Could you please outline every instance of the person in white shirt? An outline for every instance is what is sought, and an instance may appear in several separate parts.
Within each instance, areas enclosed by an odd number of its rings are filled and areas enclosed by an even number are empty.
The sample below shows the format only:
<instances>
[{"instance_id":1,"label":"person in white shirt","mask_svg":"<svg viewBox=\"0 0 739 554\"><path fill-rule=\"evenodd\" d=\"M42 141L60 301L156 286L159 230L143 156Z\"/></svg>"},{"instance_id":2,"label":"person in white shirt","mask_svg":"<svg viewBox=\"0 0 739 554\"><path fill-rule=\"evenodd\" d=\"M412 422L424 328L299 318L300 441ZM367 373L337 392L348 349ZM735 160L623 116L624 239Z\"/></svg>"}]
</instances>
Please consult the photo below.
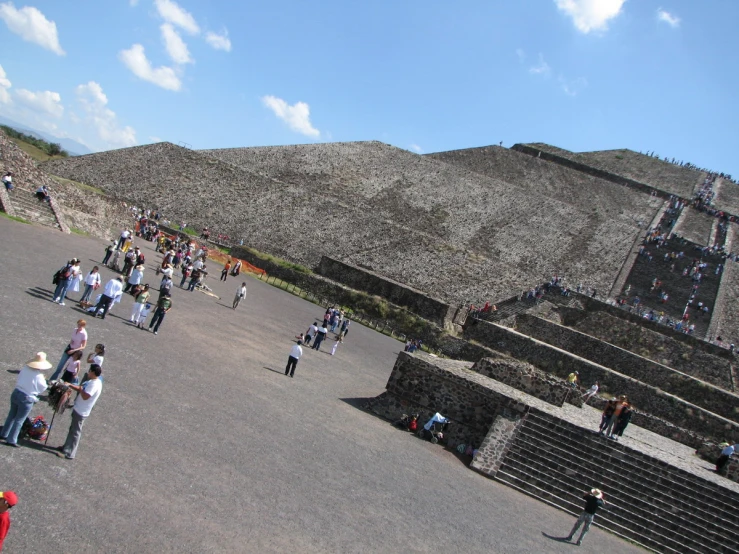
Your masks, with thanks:
<instances>
[{"instance_id":1,"label":"person in white shirt","mask_svg":"<svg viewBox=\"0 0 739 554\"><path fill-rule=\"evenodd\" d=\"M124 278L122 275L111 280L106 284L100 299L95 307L95 315L102 307L103 311L101 319L105 319L111 305L116 298L121 296L123 291L123 282Z\"/></svg>"},{"instance_id":2,"label":"person in white shirt","mask_svg":"<svg viewBox=\"0 0 739 554\"><path fill-rule=\"evenodd\" d=\"M305 343L306 345L310 345L311 340L315 337L318 332L317 322L316 320L309 328L306 332L305 335L306 335L306 339Z\"/></svg>"},{"instance_id":3,"label":"person in white shirt","mask_svg":"<svg viewBox=\"0 0 739 554\"><path fill-rule=\"evenodd\" d=\"M74 404L69 432L64 445L57 448L59 456L70 460L75 458L81 435L82 428L85 420L90 414L102 391L102 382L99 378L102 372L100 365L92 364L87 373L87 380L80 385L68 384L69 388L79 392Z\"/></svg>"},{"instance_id":4,"label":"person in white shirt","mask_svg":"<svg viewBox=\"0 0 739 554\"><path fill-rule=\"evenodd\" d=\"M80 304L88 302L90 298L92 291L100 287L101 283L101 278L98 266L94 266L92 270L88 274L85 278L85 289L83 294L80 300Z\"/></svg>"},{"instance_id":5,"label":"person in white shirt","mask_svg":"<svg viewBox=\"0 0 739 554\"><path fill-rule=\"evenodd\" d=\"M240 301L246 297L247 291L246 283L245 282L236 290L236 295L233 302L233 310L239 305Z\"/></svg>"},{"instance_id":6,"label":"person in white shirt","mask_svg":"<svg viewBox=\"0 0 739 554\"><path fill-rule=\"evenodd\" d=\"M12 393L9 413L4 423L0 439L4 440L8 446L17 447L17 440L22 426L31 411L33 406L39 399L39 395L47 389L47 383L44 376L41 372L51 368L52 364L48 362L45 352L38 352L33 360L29 361L19 373L15 387Z\"/></svg>"},{"instance_id":7,"label":"person in white shirt","mask_svg":"<svg viewBox=\"0 0 739 554\"><path fill-rule=\"evenodd\" d=\"M130 237L130 233L127 229L123 229L121 233L118 241L117 248L121 249L126 240Z\"/></svg>"},{"instance_id":8,"label":"person in white shirt","mask_svg":"<svg viewBox=\"0 0 739 554\"><path fill-rule=\"evenodd\" d=\"M289 374L290 377L294 377L294 372L299 359L302 355L303 352L301 347L302 341L298 340L296 344L292 348L288 360L285 372L286 377Z\"/></svg>"},{"instance_id":9,"label":"person in white shirt","mask_svg":"<svg viewBox=\"0 0 739 554\"><path fill-rule=\"evenodd\" d=\"M585 404L595 395L596 395L599 389L599 382L596 381L585 394L583 398L583 403Z\"/></svg>"}]
</instances>

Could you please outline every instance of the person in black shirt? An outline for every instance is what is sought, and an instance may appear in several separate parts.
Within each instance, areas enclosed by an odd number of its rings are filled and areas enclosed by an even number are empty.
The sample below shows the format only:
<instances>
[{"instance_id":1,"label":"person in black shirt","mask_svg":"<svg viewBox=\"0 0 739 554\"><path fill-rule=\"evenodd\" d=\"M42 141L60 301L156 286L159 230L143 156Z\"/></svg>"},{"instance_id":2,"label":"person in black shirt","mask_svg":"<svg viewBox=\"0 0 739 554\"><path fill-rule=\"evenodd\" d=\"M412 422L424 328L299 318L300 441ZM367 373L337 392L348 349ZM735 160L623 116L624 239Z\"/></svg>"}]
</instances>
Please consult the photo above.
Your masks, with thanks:
<instances>
[{"instance_id":1,"label":"person in black shirt","mask_svg":"<svg viewBox=\"0 0 739 554\"><path fill-rule=\"evenodd\" d=\"M603 493L598 489L594 489L582 496L585 500L584 510L580 515L566 540L571 541L580 526L583 525L582 531L576 543L579 546L582 542L584 537L587 533L592 523L597 510L605 505L605 501L603 498Z\"/></svg>"}]
</instances>

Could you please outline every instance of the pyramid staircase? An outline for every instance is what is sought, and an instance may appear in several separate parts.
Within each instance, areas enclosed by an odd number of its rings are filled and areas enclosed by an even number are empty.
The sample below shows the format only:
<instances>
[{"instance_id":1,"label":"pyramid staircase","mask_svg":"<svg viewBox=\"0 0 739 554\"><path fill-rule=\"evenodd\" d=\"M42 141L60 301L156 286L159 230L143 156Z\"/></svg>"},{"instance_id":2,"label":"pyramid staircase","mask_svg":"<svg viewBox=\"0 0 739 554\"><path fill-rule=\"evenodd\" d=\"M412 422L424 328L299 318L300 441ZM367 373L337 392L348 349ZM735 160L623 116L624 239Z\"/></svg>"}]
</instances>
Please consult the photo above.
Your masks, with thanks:
<instances>
[{"instance_id":1,"label":"pyramid staircase","mask_svg":"<svg viewBox=\"0 0 739 554\"><path fill-rule=\"evenodd\" d=\"M13 192L9 193L9 200L17 216L29 221L37 223L46 226L61 230L57 219L48 202L38 200L33 192L24 188L16 187Z\"/></svg>"},{"instance_id":2,"label":"pyramid staircase","mask_svg":"<svg viewBox=\"0 0 739 554\"><path fill-rule=\"evenodd\" d=\"M607 506L596 515L594 524L655 551L674 553L736 553L739 534L739 494L721 486L633 449L601 437L594 432L531 408L496 474L496 479L527 494L574 514L580 514L583 504L582 496L586 490L596 487L604 491Z\"/></svg>"}]
</instances>

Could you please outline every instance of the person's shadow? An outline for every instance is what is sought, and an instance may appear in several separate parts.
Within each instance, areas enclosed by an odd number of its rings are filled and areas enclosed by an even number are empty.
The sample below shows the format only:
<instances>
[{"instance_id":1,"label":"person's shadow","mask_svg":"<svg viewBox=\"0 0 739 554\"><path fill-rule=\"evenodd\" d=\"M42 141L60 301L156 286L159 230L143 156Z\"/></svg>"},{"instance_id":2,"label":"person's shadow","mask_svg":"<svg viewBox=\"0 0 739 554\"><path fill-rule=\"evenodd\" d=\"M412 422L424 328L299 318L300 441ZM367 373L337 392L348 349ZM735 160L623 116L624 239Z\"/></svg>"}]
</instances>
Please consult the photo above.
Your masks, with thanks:
<instances>
[{"instance_id":1,"label":"person's shadow","mask_svg":"<svg viewBox=\"0 0 739 554\"><path fill-rule=\"evenodd\" d=\"M279 371L269 367L264 366L263 369L266 369L273 372L284 375L284 371Z\"/></svg>"},{"instance_id":2,"label":"person's shadow","mask_svg":"<svg viewBox=\"0 0 739 554\"><path fill-rule=\"evenodd\" d=\"M560 542L564 542L568 543L572 542L566 537L557 537L549 535L546 533L542 532L542 535L547 538L551 540L554 540Z\"/></svg>"},{"instance_id":3,"label":"person's shadow","mask_svg":"<svg viewBox=\"0 0 739 554\"><path fill-rule=\"evenodd\" d=\"M44 289L39 287L32 287L24 291L28 294L36 298L44 300L53 300L53 292L49 291L48 289Z\"/></svg>"}]
</instances>

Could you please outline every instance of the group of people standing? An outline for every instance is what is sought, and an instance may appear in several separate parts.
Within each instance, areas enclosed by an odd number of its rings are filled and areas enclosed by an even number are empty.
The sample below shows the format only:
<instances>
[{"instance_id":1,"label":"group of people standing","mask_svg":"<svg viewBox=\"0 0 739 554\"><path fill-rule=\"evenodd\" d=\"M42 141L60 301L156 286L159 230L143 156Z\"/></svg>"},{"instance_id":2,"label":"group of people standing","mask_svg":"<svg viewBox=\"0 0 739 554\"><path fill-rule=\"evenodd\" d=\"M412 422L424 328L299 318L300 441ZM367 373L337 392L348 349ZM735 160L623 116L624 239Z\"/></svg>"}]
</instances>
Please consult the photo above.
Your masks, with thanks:
<instances>
[{"instance_id":1,"label":"group of people standing","mask_svg":"<svg viewBox=\"0 0 739 554\"><path fill-rule=\"evenodd\" d=\"M351 322L343 310L330 305L325 312L323 322L319 325L317 320L310 325L307 331L295 337L296 343L291 349L285 371L285 375L293 377L298 361L303 354L302 345L311 346L311 349L319 351L323 342L326 338L329 332L335 333L335 340L330 353L333 356L336 352L340 344L342 344L348 333Z\"/></svg>"}]
</instances>

